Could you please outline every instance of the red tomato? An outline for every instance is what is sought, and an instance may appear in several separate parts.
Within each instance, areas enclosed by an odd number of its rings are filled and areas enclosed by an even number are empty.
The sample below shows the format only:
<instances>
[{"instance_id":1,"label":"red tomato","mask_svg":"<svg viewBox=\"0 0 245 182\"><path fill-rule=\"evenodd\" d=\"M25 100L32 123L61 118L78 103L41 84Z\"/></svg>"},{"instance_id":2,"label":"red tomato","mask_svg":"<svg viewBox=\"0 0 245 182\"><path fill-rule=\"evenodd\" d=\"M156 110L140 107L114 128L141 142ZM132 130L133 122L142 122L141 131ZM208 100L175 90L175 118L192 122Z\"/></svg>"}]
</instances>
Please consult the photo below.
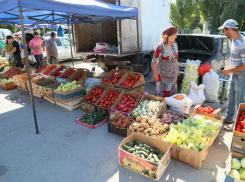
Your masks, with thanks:
<instances>
[{"instance_id":1,"label":"red tomato","mask_svg":"<svg viewBox=\"0 0 245 182\"><path fill-rule=\"evenodd\" d=\"M236 125L236 128L240 128L241 130L241 125Z\"/></svg>"},{"instance_id":2,"label":"red tomato","mask_svg":"<svg viewBox=\"0 0 245 182\"><path fill-rule=\"evenodd\" d=\"M241 127L244 127L245 123L245 121L241 121L241 125L240 123Z\"/></svg>"},{"instance_id":3,"label":"red tomato","mask_svg":"<svg viewBox=\"0 0 245 182\"><path fill-rule=\"evenodd\" d=\"M239 128L235 128L235 131L241 132L241 129Z\"/></svg>"},{"instance_id":4,"label":"red tomato","mask_svg":"<svg viewBox=\"0 0 245 182\"><path fill-rule=\"evenodd\" d=\"M245 129L241 129L241 132L244 133L245 133Z\"/></svg>"},{"instance_id":5,"label":"red tomato","mask_svg":"<svg viewBox=\"0 0 245 182\"><path fill-rule=\"evenodd\" d=\"M243 117L238 117L240 118L237 120L242 121L244 120Z\"/></svg>"}]
</instances>

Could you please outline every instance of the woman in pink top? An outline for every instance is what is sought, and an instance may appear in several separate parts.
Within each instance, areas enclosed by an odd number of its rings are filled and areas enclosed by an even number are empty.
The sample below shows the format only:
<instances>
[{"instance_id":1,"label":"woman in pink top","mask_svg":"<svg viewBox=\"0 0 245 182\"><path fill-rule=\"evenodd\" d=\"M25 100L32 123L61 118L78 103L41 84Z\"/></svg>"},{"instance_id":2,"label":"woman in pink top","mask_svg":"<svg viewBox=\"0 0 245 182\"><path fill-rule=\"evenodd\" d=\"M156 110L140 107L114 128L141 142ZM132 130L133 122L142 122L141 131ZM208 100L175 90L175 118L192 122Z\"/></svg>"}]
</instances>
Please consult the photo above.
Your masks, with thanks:
<instances>
[{"instance_id":1,"label":"woman in pink top","mask_svg":"<svg viewBox=\"0 0 245 182\"><path fill-rule=\"evenodd\" d=\"M45 51L45 48L43 42L41 38L39 38L39 36L37 32L34 32L34 39L31 40L29 45L31 50L33 50L33 53L37 63L36 68L37 69L38 69L42 66L43 56L43 51Z\"/></svg>"}]
</instances>

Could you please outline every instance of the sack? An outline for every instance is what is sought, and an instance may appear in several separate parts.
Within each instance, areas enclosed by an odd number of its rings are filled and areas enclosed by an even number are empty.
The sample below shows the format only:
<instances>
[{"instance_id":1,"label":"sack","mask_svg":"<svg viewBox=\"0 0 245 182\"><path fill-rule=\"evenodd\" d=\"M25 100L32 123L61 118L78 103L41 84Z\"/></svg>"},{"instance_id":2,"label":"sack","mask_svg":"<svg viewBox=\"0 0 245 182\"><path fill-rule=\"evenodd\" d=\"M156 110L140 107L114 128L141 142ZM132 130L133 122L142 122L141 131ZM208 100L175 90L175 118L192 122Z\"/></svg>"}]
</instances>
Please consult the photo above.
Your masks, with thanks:
<instances>
[{"instance_id":1,"label":"sack","mask_svg":"<svg viewBox=\"0 0 245 182\"><path fill-rule=\"evenodd\" d=\"M167 97L165 98L167 105L171 106L170 107L170 110L172 110L184 113L189 113L187 112L189 111L185 112L185 108L192 105L192 102L190 98L189 98L184 94L178 94L171 96L172 97ZM178 95L183 95L184 98L181 100L179 100L175 99L175 96Z\"/></svg>"},{"instance_id":2,"label":"sack","mask_svg":"<svg viewBox=\"0 0 245 182\"><path fill-rule=\"evenodd\" d=\"M188 96L192 101L193 105L200 105L198 104L202 105L204 103L205 99L204 91L205 87L205 85L204 84L200 84L199 87L195 82L191 81L191 87L190 92Z\"/></svg>"},{"instance_id":3,"label":"sack","mask_svg":"<svg viewBox=\"0 0 245 182\"><path fill-rule=\"evenodd\" d=\"M85 94L89 92L92 88L94 85L100 85L101 79L91 78L87 78L86 83L85 81L85 86L84 90Z\"/></svg>"},{"instance_id":4,"label":"sack","mask_svg":"<svg viewBox=\"0 0 245 182\"><path fill-rule=\"evenodd\" d=\"M196 60L197 61L187 60L185 69L184 74L184 78L182 84L182 88L181 93L188 95L190 90L190 85L191 81L193 81L197 83L198 84L199 75L198 68L200 66L200 62L202 61Z\"/></svg>"},{"instance_id":5,"label":"sack","mask_svg":"<svg viewBox=\"0 0 245 182\"><path fill-rule=\"evenodd\" d=\"M101 42L97 42L96 44L96 48L95 46L93 50L96 52L101 52L105 51L110 48L110 44L105 43Z\"/></svg>"},{"instance_id":6,"label":"sack","mask_svg":"<svg viewBox=\"0 0 245 182\"><path fill-rule=\"evenodd\" d=\"M205 86L204 92L206 99L206 101L211 102L219 102L218 98L219 86L220 82L219 81L219 77L217 73L216 73L212 70L210 70L210 72L204 74L203 77L202 81Z\"/></svg>"}]
</instances>

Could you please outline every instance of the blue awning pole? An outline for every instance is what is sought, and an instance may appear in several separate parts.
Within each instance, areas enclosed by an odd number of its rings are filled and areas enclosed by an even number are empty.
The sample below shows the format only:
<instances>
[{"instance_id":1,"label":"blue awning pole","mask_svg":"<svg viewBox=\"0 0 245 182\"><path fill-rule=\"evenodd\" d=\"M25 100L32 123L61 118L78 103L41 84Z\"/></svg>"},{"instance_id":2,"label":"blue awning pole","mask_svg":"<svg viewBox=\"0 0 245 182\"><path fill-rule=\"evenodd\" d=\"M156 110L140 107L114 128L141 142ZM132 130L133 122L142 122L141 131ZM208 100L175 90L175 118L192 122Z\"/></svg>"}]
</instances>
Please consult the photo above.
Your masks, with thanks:
<instances>
[{"instance_id":1,"label":"blue awning pole","mask_svg":"<svg viewBox=\"0 0 245 182\"><path fill-rule=\"evenodd\" d=\"M70 41L69 39L70 45L71 55L73 67L74 68L73 54L72 50L71 39L70 32L69 19L67 19L68 23L68 31L69 37Z\"/></svg>"},{"instance_id":2,"label":"blue awning pole","mask_svg":"<svg viewBox=\"0 0 245 182\"><path fill-rule=\"evenodd\" d=\"M24 27L23 16L23 12L22 7L19 7L20 18L21 22L21 29L23 38L25 57L26 66L28 78L28 82L30 90L31 104L32 102L33 113L35 125L36 130L36 134L39 134L38 125L36 115L35 106L34 102L32 86L31 81L30 71L28 58L27 47L25 34Z\"/></svg>"}]
</instances>

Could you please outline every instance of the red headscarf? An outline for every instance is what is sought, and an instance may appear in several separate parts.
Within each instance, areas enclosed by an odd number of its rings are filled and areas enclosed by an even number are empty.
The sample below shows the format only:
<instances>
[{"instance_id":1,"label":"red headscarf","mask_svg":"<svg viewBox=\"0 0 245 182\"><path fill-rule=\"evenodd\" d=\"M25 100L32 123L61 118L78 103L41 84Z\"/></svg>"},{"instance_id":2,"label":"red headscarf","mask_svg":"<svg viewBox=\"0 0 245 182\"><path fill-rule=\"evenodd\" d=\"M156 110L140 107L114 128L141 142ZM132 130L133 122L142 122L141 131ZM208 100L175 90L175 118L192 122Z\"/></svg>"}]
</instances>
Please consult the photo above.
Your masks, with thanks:
<instances>
[{"instance_id":1,"label":"red headscarf","mask_svg":"<svg viewBox=\"0 0 245 182\"><path fill-rule=\"evenodd\" d=\"M177 33L178 33L178 29L176 27L172 26L163 31L161 38L163 40L164 40L164 36L167 36L166 41L167 44L168 42L168 37L173 35Z\"/></svg>"}]
</instances>

